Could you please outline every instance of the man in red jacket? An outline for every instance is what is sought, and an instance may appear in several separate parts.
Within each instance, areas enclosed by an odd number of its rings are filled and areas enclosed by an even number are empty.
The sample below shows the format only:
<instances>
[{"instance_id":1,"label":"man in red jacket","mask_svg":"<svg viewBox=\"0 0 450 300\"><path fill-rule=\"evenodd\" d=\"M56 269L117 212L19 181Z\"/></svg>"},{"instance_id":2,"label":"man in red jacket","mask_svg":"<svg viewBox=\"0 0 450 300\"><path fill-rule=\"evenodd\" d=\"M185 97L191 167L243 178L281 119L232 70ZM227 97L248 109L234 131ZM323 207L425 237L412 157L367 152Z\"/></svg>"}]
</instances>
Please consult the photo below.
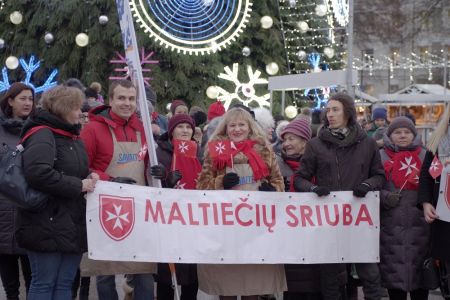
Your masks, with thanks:
<instances>
[{"instance_id":1,"label":"man in red jacket","mask_svg":"<svg viewBox=\"0 0 450 300\"><path fill-rule=\"evenodd\" d=\"M145 174L146 141L143 126L136 113L136 89L132 82L127 80L119 80L111 83L108 94L110 106L98 106L89 113L90 122L84 127L81 133L81 137L85 144L89 159L89 166L92 172L99 174L101 180L109 180L124 183L135 183L139 185L146 185ZM110 300L118 299L117 293L115 289L115 274L130 273L134 274L133 279L134 287L134 299L153 299L153 277L152 273L156 273L156 265L151 263L88 261L87 265L92 275L108 275L106 276L97 276L97 288L100 300L106 299Z\"/></svg>"}]
</instances>

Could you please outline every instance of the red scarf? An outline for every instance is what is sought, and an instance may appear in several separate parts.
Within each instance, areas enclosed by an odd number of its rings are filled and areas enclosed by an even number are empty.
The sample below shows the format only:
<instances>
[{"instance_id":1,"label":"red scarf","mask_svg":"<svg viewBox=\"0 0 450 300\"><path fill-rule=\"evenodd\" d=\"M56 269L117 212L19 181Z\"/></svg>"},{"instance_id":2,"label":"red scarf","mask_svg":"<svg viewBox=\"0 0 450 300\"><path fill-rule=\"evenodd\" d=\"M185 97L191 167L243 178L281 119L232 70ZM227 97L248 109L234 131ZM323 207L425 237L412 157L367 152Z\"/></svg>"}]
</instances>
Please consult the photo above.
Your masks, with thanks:
<instances>
[{"instance_id":1,"label":"red scarf","mask_svg":"<svg viewBox=\"0 0 450 300\"><path fill-rule=\"evenodd\" d=\"M231 155L226 157L220 156L212 157L213 161L213 166L217 169L223 169L225 166L232 167L232 158L236 155L241 152L248 158L248 162L253 172L253 176L255 181L257 181L265 177L269 176L269 170L266 164L257 151L253 148L257 141L251 140L245 140L245 141L234 143L232 143L231 150Z\"/></svg>"},{"instance_id":2,"label":"red scarf","mask_svg":"<svg viewBox=\"0 0 450 300\"><path fill-rule=\"evenodd\" d=\"M299 169L300 163L299 161L289 160L285 160L285 162L294 172L294 174L290 176L289 185L289 192L295 192L294 184L295 172Z\"/></svg>"},{"instance_id":3,"label":"red scarf","mask_svg":"<svg viewBox=\"0 0 450 300\"><path fill-rule=\"evenodd\" d=\"M395 152L385 147L385 151L388 156L391 159L384 162L384 168L387 180L392 181L395 187L399 189L403 187L404 190L418 190L418 175L420 171L422 164L419 155L421 151L421 147L417 147L415 150L409 151L403 151Z\"/></svg>"}]
</instances>

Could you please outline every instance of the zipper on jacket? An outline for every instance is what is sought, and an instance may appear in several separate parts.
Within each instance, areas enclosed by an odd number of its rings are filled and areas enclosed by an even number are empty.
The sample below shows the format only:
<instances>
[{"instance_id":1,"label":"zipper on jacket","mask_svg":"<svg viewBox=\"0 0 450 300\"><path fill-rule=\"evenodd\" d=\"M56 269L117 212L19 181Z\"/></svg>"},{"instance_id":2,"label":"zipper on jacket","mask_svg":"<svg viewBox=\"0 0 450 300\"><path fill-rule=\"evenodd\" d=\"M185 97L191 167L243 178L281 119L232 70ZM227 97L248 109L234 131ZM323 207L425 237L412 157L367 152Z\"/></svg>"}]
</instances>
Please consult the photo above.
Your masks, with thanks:
<instances>
[{"instance_id":1,"label":"zipper on jacket","mask_svg":"<svg viewBox=\"0 0 450 300\"><path fill-rule=\"evenodd\" d=\"M124 136L125 134L125 139L128 143L128 137L126 131L126 126L128 122L128 120L123 126Z\"/></svg>"},{"instance_id":2,"label":"zipper on jacket","mask_svg":"<svg viewBox=\"0 0 450 300\"><path fill-rule=\"evenodd\" d=\"M339 164L338 160L337 149L335 151L335 156L337 169L338 185L339 190L341 190L341 183L340 179L341 181L340 175Z\"/></svg>"}]
</instances>

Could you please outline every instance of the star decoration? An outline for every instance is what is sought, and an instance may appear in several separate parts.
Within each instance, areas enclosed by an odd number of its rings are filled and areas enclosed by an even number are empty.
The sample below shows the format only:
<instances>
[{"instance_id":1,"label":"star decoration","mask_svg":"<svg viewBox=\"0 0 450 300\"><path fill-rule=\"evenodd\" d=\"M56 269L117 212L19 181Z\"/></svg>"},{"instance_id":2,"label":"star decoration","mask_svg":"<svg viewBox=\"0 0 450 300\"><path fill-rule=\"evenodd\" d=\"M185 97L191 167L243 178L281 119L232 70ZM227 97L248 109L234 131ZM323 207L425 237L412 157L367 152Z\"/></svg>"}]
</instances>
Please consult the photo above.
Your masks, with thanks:
<instances>
[{"instance_id":1,"label":"star decoration","mask_svg":"<svg viewBox=\"0 0 450 300\"><path fill-rule=\"evenodd\" d=\"M185 152L189 150L188 144L187 146L186 142L182 142L179 144L179 148L178 148L180 151L180 153L187 153Z\"/></svg>"},{"instance_id":2,"label":"star decoration","mask_svg":"<svg viewBox=\"0 0 450 300\"><path fill-rule=\"evenodd\" d=\"M416 163L411 164L413 158L410 156L405 158L405 164L402 160L401 163L402 167L398 170L405 170L406 168L406 176L407 176L411 173L413 169L416 170L417 170Z\"/></svg>"},{"instance_id":3,"label":"star decoration","mask_svg":"<svg viewBox=\"0 0 450 300\"><path fill-rule=\"evenodd\" d=\"M216 152L219 152L217 153L222 154L226 149L225 145L221 142L219 142L216 146Z\"/></svg>"},{"instance_id":4,"label":"star decoration","mask_svg":"<svg viewBox=\"0 0 450 300\"><path fill-rule=\"evenodd\" d=\"M123 214L121 214L121 212L122 206L113 204L114 210L114 212L108 211L105 212L108 214L106 221L109 221L114 220L115 222L113 228L113 230L117 228L123 229L122 222L122 221L125 222L129 223L128 216L129 213L127 212Z\"/></svg>"}]
</instances>

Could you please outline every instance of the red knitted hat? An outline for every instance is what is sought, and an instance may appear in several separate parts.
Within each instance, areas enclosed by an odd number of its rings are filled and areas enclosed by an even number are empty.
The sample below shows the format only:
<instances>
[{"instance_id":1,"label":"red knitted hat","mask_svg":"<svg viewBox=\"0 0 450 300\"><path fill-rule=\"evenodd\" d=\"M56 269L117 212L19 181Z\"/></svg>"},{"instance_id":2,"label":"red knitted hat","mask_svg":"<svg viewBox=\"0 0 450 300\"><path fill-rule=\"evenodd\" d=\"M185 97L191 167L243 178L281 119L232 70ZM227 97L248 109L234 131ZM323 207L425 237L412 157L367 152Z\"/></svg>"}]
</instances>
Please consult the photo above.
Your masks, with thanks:
<instances>
[{"instance_id":1,"label":"red knitted hat","mask_svg":"<svg viewBox=\"0 0 450 300\"><path fill-rule=\"evenodd\" d=\"M284 138L282 137L287 133L291 133L304 139L308 142L311 138L312 133L310 124L307 119L302 118L298 118L290 122L281 133L280 137Z\"/></svg>"},{"instance_id":2,"label":"red knitted hat","mask_svg":"<svg viewBox=\"0 0 450 300\"><path fill-rule=\"evenodd\" d=\"M188 123L191 127L193 131L194 134L195 130L195 125L193 120L189 115L185 114L176 114L169 119L168 126L168 132L169 138L172 138L172 134L175 128L178 124L184 123Z\"/></svg>"},{"instance_id":3,"label":"red knitted hat","mask_svg":"<svg viewBox=\"0 0 450 300\"><path fill-rule=\"evenodd\" d=\"M173 100L170 107L170 110L172 114L175 114L175 110L177 106L183 105L187 107L186 103L182 100L178 99L174 100Z\"/></svg>"},{"instance_id":4,"label":"red knitted hat","mask_svg":"<svg viewBox=\"0 0 450 300\"><path fill-rule=\"evenodd\" d=\"M225 114L225 108L221 101L218 100L209 106L207 120L210 121L216 117L219 117Z\"/></svg>"}]
</instances>

